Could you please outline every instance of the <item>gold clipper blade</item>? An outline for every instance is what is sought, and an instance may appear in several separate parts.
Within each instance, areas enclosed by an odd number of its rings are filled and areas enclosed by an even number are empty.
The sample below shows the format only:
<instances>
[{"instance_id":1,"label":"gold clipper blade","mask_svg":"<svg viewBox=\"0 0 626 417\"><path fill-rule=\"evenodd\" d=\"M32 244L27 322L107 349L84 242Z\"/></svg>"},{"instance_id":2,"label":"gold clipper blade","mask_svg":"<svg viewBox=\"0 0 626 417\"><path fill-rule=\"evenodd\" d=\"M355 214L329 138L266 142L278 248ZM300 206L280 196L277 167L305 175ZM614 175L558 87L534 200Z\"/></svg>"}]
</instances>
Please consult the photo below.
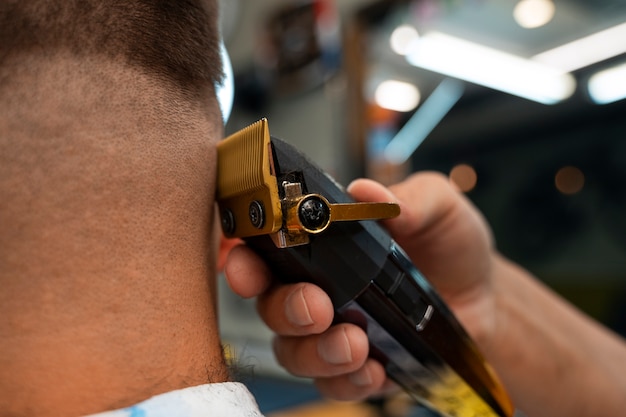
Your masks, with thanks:
<instances>
[{"instance_id":1,"label":"gold clipper blade","mask_svg":"<svg viewBox=\"0 0 626 417\"><path fill-rule=\"evenodd\" d=\"M218 143L217 148L218 156L217 195L223 231L227 237L239 237L261 235L277 232L282 227L282 212L276 177L273 167L273 160L268 123L266 119L261 120L241 130Z\"/></svg>"}]
</instances>

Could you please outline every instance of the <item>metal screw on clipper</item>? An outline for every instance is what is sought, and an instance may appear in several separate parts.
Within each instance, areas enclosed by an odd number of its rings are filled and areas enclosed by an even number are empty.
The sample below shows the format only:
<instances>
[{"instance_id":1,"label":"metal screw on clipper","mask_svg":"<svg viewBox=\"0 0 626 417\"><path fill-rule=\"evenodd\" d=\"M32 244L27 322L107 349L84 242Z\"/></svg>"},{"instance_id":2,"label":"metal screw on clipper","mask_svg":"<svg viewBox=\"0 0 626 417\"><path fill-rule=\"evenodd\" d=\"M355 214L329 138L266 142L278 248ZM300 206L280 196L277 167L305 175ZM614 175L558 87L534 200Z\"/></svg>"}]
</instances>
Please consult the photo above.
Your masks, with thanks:
<instances>
[{"instance_id":1,"label":"metal screw on clipper","mask_svg":"<svg viewBox=\"0 0 626 417\"><path fill-rule=\"evenodd\" d=\"M324 228L330 220L330 210L327 204L324 203L321 199L314 196L310 196L303 201L300 205L298 214L300 221L305 228L311 230L318 230Z\"/></svg>"},{"instance_id":2,"label":"metal screw on clipper","mask_svg":"<svg viewBox=\"0 0 626 417\"><path fill-rule=\"evenodd\" d=\"M262 229L264 225L265 221L265 215L264 211L263 206L259 201L255 200L250 203L249 210L249 218L252 225L258 229Z\"/></svg>"},{"instance_id":3,"label":"metal screw on clipper","mask_svg":"<svg viewBox=\"0 0 626 417\"><path fill-rule=\"evenodd\" d=\"M235 232L236 226L234 215L231 210L228 209L224 209L222 213L221 219L222 225L222 227L225 233L229 235L233 234Z\"/></svg>"}]
</instances>

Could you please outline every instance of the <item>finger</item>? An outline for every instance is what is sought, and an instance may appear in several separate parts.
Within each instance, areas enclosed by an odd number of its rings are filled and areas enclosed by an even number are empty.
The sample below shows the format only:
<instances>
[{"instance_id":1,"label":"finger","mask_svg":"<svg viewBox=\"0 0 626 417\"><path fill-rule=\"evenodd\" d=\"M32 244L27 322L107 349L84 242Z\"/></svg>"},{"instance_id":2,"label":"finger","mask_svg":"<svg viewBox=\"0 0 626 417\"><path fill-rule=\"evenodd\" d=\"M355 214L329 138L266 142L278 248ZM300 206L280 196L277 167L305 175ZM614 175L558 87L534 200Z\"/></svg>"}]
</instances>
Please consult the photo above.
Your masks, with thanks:
<instances>
[{"instance_id":1,"label":"finger","mask_svg":"<svg viewBox=\"0 0 626 417\"><path fill-rule=\"evenodd\" d=\"M295 336L321 333L328 329L332 322L334 316L334 312L331 300L325 292L316 285L307 283L279 285L273 287L259 297L257 307L259 314L268 327L278 334L284 336Z\"/></svg>"},{"instance_id":2,"label":"finger","mask_svg":"<svg viewBox=\"0 0 626 417\"><path fill-rule=\"evenodd\" d=\"M398 196L392 192L391 188L387 188L378 182L368 179L357 179L348 186L348 190L353 197L358 201L385 202L396 202L400 207L400 213L397 217L387 220L381 222L388 230L396 240L401 240L404 235L417 233L420 228L420 220L414 212L416 208L407 200ZM417 193L420 191L414 188L413 193ZM399 191L403 191L401 187Z\"/></svg>"},{"instance_id":3,"label":"finger","mask_svg":"<svg viewBox=\"0 0 626 417\"><path fill-rule=\"evenodd\" d=\"M242 244L244 242L238 238L227 238L222 234L220 234L219 239L218 253L217 260L217 271L223 271L225 266L226 261L231 250L235 247Z\"/></svg>"},{"instance_id":4,"label":"finger","mask_svg":"<svg viewBox=\"0 0 626 417\"><path fill-rule=\"evenodd\" d=\"M278 337L274 339L274 351L277 361L292 374L299 376L316 378L321 377L327 378L353 372L361 368L367 359L369 349L367 337L363 330L354 325L344 323L332 327L327 331L321 334L304 337Z\"/></svg>"},{"instance_id":5,"label":"finger","mask_svg":"<svg viewBox=\"0 0 626 417\"><path fill-rule=\"evenodd\" d=\"M425 172L412 175L405 181L390 187L390 191L400 200L405 202L404 206L407 212L407 216L401 217L399 222L392 223L393 231L401 239L406 239L406 243L417 240L417 243L442 245L451 253L464 253L464 249L474 249L466 253L472 256L478 255L473 251L487 250L493 246L493 238L489 228L483 216L463 193L459 192L457 188L443 174L432 172Z\"/></svg>"},{"instance_id":6,"label":"finger","mask_svg":"<svg viewBox=\"0 0 626 417\"><path fill-rule=\"evenodd\" d=\"M440 221L458 204L459 195L450 184L446 177L441 174L428 172L423 172L409 177L404 181L388 188L372 180L366 179L355 180L348 188L353 197L360 201L384 201L395 202L400 205L401 211L399 216L384 222L390 233L400 240L405 237L414 236Z\"/></svg>"},{"instance_id":7,"label":"finger","mask_svg":"<svg viewBox=\"0 0 626 417\"><path fill-rule=\"evenodd\" d=\"M231 249L224 266L224 271L228 285L235 293L244 298L249 298L254 297L266 291L270 285L272 278L272 274L264 261L255 253L251 249L244 245L238 245Z\"/></svg>"},{"instance_id":8,"label":"finger","mask_svg":"<svg viewBox=\"0 0 626 417\"><path fill-rule=\"evenodd\" d=\"M393 390L397 390L397 387L387 379L383 366L378 362L372 359L367 359L363 366L352 373L340 375L335 377L321 378L315 380L315 384L320 393L326 397L341 401L358 401Z\"/></svg>"},{"instance_id":9,"label":"finger","mask_svg":"<svg viewBox=\"0 0 626 417\"><path fill-rule=\"evenodd\" d=\"M402 182L388 188L370 180L357 180L348 188L356 200L396 201L400 204L401 212L398 217L384 221L385 227L421 270L430 278L442 285L445 278L453 281L448 284L457 292L478 281L483 280L488 265L484 265L471 276L463 273L468 267L476 269L479 263L486 259L485 255L493 246L493 239L490 230L482 216L469 200L454 188L445 176L439 173L425 172L412 175ZM456 283L456 278L464 278Z\"/></svg>"},{"instance_id":10,"label":"finger","mask_svg":"<svg viewBox=\"0 0 626 417\"><path fill-rule=\"evenodd\" d=\"M422 234L434 225L438 226L445 223L444 219L450 216L453 211L466 207L463 195L453 187L447 177L440 173L430 172L422 172L408 177L405 181L391 186L390 191L400 200L404 202L404 207L407 215L400 218L399 222L392 223L395 232L400 234L404 230L406 234Z\"/></svg>"}]
</instances>

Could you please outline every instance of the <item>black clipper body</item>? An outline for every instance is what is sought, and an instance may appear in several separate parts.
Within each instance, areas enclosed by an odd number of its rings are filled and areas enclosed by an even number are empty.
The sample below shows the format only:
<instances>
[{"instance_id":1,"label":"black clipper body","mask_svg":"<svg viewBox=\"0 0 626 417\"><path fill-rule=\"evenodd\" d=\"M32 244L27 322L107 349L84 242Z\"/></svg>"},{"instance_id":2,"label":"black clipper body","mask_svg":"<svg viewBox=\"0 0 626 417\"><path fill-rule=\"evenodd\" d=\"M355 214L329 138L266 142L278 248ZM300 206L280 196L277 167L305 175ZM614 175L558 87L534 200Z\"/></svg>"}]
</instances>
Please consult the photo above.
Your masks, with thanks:
<instances>
[{"instance_id":1,"label":"black clipper body","mask_svg":"<svg viewBox=\"0 0 626 417\"><path fill-rule=\"evenodd\" d=\"M279 279L285 282L305 280L316 284L329 294L335 309L335 321L355 323L366 331L370 344L370 356L382 362L388 375L417 400L445 416L482 417L511 417L513 408L505 391L467 334L427 281L418 271L403 251L377 222L363 219L390 217L399 213L392 204L356 204L336 182L290 145L269 135L266 119L224 140L259 148L253 159L261 153L272 160L252 162L248 157L245 162L254 165L253 172L264 163L265 186L258 178L244 185L240 180L233 186L224 170L247 171L246 167L223 165L218 168L218 198L224 231L227 236L243 237L247 244L263 257ZM218 147L218 166L233 156L241 146L230 147L221 143ZM268 189L266 197L258 198L260 189ZM268 213L279 205L279 212ZM267 203L277 199L281 204ZM229 194L225 187L236 190ZM356 213L349 212L356 206ZM245 210L236 208L243 205Z\"/></svg>"}]
</instances>

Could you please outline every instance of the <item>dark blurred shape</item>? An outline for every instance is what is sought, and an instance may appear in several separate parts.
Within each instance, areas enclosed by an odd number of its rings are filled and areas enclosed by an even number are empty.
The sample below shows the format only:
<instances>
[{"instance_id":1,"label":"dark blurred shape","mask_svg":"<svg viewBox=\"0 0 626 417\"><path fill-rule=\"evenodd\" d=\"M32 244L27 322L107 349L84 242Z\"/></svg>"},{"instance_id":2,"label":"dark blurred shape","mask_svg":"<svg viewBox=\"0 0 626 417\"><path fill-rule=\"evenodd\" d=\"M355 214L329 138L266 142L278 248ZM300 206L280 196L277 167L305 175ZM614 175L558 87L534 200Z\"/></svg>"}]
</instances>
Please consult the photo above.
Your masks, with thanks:
<instances>
[{"instance_id":1,"label":"dark blurred shape","mask_svg":"<svg viewBox=\"0 0 626 417\"><path fill-rule=\"evenodd\" d=\"M256 35L255 44L255 52L251 66L237 72L236 77L237 94L235 99L238 107L257 113L262 113L273 98L295 94L304 93L321 86L340 69L342 62L342 41L339 14L333 0L311 0L282 5L270 14L264 26Z\"/></svg>"},{"instance_id":2,"label":"dark blurred shape","mask_svg":"<svg viewBox=\"0 0 626 417\"><path fill-rule=\"evenodd\" d=\"M580 235L588 220L579 205L579 201L557 191L552 180L554 170L542 168L534 172L528 172L528 180L516 193L510 201L506 209L508 220L503 226L503 233L510 237L503 242L503 249L508 252L513 252L521 259L525 261L544 261L560 253Z\"/></svg>"},{"instance_id":3,"label":"dark blurred shape","mask_svg":"<svg viewBox=\"0 0 626 417\"><path fill-rule=\"evenodd\" d=\"M266 71L270 72L274 81L273 90L276 94L294 93L304 91L318 86L322 84L339 69L341 62L341 38L339 16L333 0L314 0L285 5L270 16L266 28L265 44L259 49L261 54L258 64Z\"/></svg>"},{"instance_id":4,"label":"dark blurred shape","mask_svg":"<svg viewBox=\"0 0 626 417\"><path fill-rule=\"evenodd\" d=\"M602 211L605 228L616 243L626 250L626 143L624 133L620 134L616 131L616 140L611 142L610 146L606 147L606 157L601 162L603 166L601 179L603 194Z\"/></svg>"},{"instance_id":5,"label":"dark blurred shape","mask_svg":"<svg viewBox=\"0 0 626 417\"><path fill-rule=\"evenodd\" d=\"M246 71L241 71L235 75L235 102L238 107L254 113L262 113L270 101L271 91L271 82L266 74L253 67L249 67Z\"/></svg>"}]
</instances>

